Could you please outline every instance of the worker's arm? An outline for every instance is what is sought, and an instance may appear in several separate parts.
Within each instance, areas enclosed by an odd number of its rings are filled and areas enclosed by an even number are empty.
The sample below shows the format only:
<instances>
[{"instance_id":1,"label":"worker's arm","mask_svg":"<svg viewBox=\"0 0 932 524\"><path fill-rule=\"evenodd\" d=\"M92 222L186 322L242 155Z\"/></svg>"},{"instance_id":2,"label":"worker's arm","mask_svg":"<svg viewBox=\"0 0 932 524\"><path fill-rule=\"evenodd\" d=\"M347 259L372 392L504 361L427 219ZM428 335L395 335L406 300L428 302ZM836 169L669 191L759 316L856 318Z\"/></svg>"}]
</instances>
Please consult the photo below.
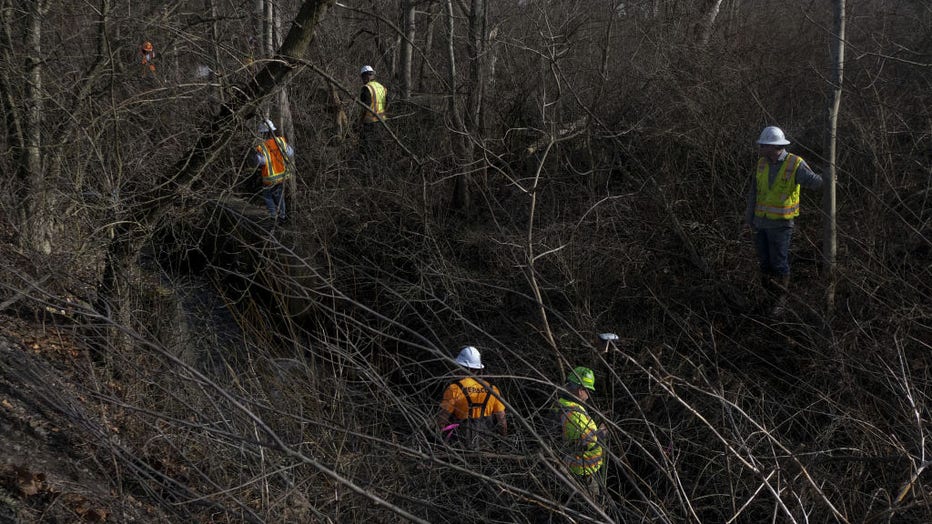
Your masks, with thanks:
<instances>
[{"instance_id":1,"label":"worker's arm","mask_svg":"<svg viewBox=\"0 0 932 524\"><path fill-rule=\"evenodd\" d=\"M441 409L438 414L436 418L437 427L441 430L448 426L450 422L450 412L444 411L446 410Z\"/></svg>"},{"instance_id":2,"label":"worker's arm","mask_svg":"<svg viewBox=\"0 0 932 524\"><path fill-rule=\"evenodd\" d=\"M441 430L450 424L457 400L458 387L457 389L451 384L445 391L441 402L439 412L436 418L437 427Z\"/></svg>"},{"instance_id":3,"label":"worker's arm","mask_svg":"<svg viewBox=\"0 0 932 524\"><path fill-rule=\"evenodd\" d=\"M358 121L359 126L363 125L366 117L369 113L369 108L371 105L371 93L367 85L363 85L361 89L359 100L366 108L360 108L360 111Z\"/></svg>"},{"instance_id":4,"label":"worker's arm","mask_svg":"<svg viewBox=\"0 0 932 524\"><path fill-rule=\"evenodd\" d=\"M813 172L806 162L802 161L796 172L796 182L803 187L810 190L817 190L822 188L823 180L821 176Z\"/></svg>"},{"instance_id":5,"label":"worker's arm","mask_svg":"<svg viewBox=\"0 0 932 524\"><path fill-rule=\"evenodd\" d=\"M586 419L579 421L580 430L582 434L579 439L578 443L583 449L587 449L597 444L603 443L606 433L604 424L596 425L593 419L586 414Z\"/></svg>"},{"instance_id":6,"label":"worker's arm","mask_svg":"<svg viewBox=\"0 0 932 524\"><path fill-rule=\"evenodd\" d=\"M501 411L494 414L496 418L499 431L502 436L507 436L507 422L506 418L505 411Z\"/></svg>"},{"instance_id":7,"label":"worker's arm","mask_svg":"<svg viewBox=\"0 0 932 524\"><path fill-rule=\"evenodd\" d=\"M603 424L599 424L599 428L596 434L597 440L599 444L604 444L608 440L608 436L606 427L603 422Z\"/></svg>"}]
</instances>

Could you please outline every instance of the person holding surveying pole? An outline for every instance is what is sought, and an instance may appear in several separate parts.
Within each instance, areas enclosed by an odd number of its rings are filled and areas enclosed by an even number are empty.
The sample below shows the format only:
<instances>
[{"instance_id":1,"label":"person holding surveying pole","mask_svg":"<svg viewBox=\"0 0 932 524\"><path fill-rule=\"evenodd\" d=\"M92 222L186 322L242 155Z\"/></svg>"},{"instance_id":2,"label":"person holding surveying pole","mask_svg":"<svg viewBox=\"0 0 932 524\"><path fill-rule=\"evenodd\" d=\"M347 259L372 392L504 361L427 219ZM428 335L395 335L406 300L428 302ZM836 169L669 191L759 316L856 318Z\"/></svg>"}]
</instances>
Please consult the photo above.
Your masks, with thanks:
<instances>
[{"instance_id":1,"label":"person holding surveying pole","mask_svg":"<svg viewBox=\"0 0 932 524\"><path fill-rule=\"evenodd\" d=\"M270 119L264 119L258 128L262 141L255 149L253 157L255 164L261 169L262 192L270 217L280 225L284 225L288 219L284 195L284 181L293 174L289 164L294 155L294 149L287 142L283 136L276 134L277 129Z\"/></svg>"},{"instance_id":2,"label":"person holding surveying pole","mask_svg":"<svg viewBox=\"0 0 932 524\"><path fill-rule=\"evenodd\" d=\"M595 392L595 383L594 372L589 368L578 366L569 373L564 389L561 393L554 408L562 438L563 462L572 474L593 499L600 500L600 484L597 475L604 462L603 444L606 439L604 426L598 426L592 418L583 404L589 400L591 392Z\"/></svg>"}]
</instances>

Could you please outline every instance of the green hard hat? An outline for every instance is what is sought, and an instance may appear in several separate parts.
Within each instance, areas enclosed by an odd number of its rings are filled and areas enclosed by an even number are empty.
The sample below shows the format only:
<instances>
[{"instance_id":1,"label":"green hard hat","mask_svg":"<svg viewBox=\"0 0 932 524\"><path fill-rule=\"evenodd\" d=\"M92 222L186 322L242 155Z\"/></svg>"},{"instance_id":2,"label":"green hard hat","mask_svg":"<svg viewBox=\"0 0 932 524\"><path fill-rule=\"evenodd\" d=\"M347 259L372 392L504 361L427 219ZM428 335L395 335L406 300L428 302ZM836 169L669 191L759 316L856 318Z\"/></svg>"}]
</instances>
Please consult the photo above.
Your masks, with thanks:
<instances>
[{"instance_id":1,"label":"green hard hat","mask_svg":"<svg viewBox=\"0 0 932 524\"><path fill-rule=\"evenodd\" d=\"M570 382L578 385L595 392L594 384L595 380L593 371L587 367L578 366L571 372L567 379Z\"/></svg>"}]
</instances>

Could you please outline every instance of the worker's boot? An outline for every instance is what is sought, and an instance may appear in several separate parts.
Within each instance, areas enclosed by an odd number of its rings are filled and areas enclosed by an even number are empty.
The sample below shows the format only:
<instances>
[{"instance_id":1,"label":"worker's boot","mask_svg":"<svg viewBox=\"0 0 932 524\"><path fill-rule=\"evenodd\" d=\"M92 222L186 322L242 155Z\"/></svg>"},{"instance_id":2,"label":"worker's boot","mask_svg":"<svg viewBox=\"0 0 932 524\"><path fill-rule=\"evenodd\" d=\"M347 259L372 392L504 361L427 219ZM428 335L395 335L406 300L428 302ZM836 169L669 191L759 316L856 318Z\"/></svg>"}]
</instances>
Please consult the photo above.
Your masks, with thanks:
<instances>
[{"instance_id":1,"label":"worker's boot","mask_svg":"<svg viewBox=\"0 0 932 524\"><path fill-rule=\"evenodd\" d=\"M771 313L771 317L780 317L784 315L786 306L790 276L788 275L780 275L774 283L776 296Z\"/></svg>"}]
</instances>

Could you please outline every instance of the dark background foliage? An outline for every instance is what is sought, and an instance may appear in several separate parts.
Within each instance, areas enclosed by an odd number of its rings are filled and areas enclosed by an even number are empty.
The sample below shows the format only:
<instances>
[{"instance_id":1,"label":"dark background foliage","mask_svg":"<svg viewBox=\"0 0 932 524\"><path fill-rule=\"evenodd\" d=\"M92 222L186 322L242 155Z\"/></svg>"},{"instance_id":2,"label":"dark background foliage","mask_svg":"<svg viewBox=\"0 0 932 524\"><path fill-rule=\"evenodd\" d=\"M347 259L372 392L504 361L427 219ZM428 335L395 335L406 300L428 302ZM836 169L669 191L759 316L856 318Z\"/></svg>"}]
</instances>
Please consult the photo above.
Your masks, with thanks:
<instances>
[{"instance_id":1,"label":"dark background foliage","mask_svg":"<svg viewBox=\"0 0 932 524\"><path fill-rule=\"evenodd\" d=\"M838 127L838 257L835 308L826 308L820 194L805 192L792 252L794 276L788 314L778 321L761 314L754 253L742 218L760 128L779 124L816 172L824 172L831 71L832 5L800 0L646 1L323 1L29 2L1 1L0 93L3 105L0 279L0 425L0 516L14 520L354 522L368 521L489 522L928 522L932 517L927 479L930 369L932 8L924 1L848 2L845 75ZM547 410L567 369L581 363L597 371L593 410L608 428L605 501L599 510L570 493L548 435ZM512 434L481 453L444 447L432 427L439 399L456 368L451 359L462 345L475 344L507 403ZM293 222L283 229L267 225L247 159L261 115L274 118L296 149L296 176L286 189ZM374 167L355 163L356 132L340 128L340 113L355 121L360 65L371 64L390 91L390 138ZM279 51L283 37L313 28L315 37L301 57ZM156 76L141 75L136 48L146 39L157 47ZM325 8L318 24L291 24L311 5ZM266 67L279 69L271 90L252 89ZM615 331L621 340L604 353L594 334ZM410 79L404 75L406 42L411 44Z\"/></svg>"}]
</instances>

